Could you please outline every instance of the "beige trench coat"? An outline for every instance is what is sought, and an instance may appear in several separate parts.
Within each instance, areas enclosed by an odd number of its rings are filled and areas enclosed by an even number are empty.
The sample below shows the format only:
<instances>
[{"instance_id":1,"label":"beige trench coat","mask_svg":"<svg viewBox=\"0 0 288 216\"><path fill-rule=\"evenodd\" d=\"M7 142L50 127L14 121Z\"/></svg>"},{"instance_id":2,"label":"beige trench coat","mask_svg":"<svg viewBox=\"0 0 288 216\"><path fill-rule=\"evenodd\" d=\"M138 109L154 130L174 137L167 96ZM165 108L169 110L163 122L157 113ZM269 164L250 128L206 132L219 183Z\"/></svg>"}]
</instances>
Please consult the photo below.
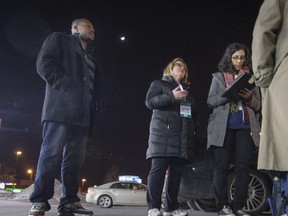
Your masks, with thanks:
<instances>
[{"instance_id":1,"label":"beige trench coat","mask_svg":"<svg viewBox=\"0 0 288 216\"><path fill-rule=\"evenodd\" d=\"M258 162L258 169L263 170L284 171L288 171L288 55L288 1L284 0L265 0L261 8L254 27L252 47L252 60L254 73L257 85L261 87L262 97L263 97L262 110L263 119L262 123Z\"/></svg>"}]
</instances>

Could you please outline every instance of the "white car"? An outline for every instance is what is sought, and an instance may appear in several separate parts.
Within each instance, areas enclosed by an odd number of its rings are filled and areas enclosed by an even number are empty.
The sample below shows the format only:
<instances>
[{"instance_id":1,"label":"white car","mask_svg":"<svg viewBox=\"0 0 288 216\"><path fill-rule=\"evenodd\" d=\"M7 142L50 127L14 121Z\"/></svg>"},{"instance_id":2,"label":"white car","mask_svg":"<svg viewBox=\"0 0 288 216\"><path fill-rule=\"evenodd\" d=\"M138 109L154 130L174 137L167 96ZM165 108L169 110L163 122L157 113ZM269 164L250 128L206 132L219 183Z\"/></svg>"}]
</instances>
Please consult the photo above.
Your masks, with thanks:
<instances>
[{"instance_id":1,"label":"white car","mask_svg":"<svg viewBox=\"0 0 288 216\"><path fill-rule=\"evenodd\" d=\"M89 187L86 196L86 202L90 203L94 203L99 205L104 208L109 208L115 205L134 205L145 206L147 205L146 196L147 186L143 184L137 182L127 181L116 181L101 185L97 187Z\"/></svg>"}]
</instances>

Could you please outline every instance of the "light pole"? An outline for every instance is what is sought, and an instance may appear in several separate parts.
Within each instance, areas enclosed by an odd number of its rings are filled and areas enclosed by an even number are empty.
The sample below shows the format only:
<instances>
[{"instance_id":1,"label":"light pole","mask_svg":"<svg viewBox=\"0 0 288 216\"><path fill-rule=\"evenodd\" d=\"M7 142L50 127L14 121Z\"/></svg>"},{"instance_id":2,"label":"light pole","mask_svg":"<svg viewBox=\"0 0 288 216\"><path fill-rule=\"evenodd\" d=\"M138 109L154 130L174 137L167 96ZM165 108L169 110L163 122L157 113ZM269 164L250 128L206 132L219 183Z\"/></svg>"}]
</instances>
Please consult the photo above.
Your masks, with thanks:
<instances>
[{"instance_id":1,"label":"light pole","mask_svg":"<svg viewBox=\"0 0 288 216\"><path fill-rule=\"evenodd\" d=\"M84 177L82 180L82 187L81 188L83 193L84 189L84 185L86 181L86 179Z\"/></svg>"},{"instance_id":2,"label":"light pole","mask_svg":"<svg viewBox=\"0 0 288 216\"><path fill-rule=\"evenodd\" d=\"M15 170L15 174L17 177L17 168L18 162L18 158L22 153L22 151L16 151L16 157Z\"/></svg>"},{"instance_id":3,"label":"light pole","mask_svg":"<svg viewBox=\"0 0 288 216\"><path fill-rule=\"evenodd\" d=\"M29 179L31 183L32 180L32 176L33 172L32 169L28 169L27 172L30 176Z\"/></svg>"}]
</instances>

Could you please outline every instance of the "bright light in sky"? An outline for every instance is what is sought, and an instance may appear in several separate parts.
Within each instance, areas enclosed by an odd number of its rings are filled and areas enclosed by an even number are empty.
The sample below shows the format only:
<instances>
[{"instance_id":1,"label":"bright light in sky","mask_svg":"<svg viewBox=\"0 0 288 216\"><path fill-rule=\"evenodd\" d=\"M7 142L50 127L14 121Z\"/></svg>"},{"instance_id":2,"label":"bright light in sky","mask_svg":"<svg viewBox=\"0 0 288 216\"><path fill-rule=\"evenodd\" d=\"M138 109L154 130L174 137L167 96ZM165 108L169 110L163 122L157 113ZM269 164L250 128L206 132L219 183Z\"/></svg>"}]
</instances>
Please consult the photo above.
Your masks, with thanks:
<instances>
[{"instance_id":1,"label":"bright light in sky","mask_svg":"<svg viewBox=\"0 0 288 216\"><path fill-rule=\"evenodd\" d=\"M126 39L125 36L120 37L121 40L124 41Z\"/></svg>"}]
</instances>

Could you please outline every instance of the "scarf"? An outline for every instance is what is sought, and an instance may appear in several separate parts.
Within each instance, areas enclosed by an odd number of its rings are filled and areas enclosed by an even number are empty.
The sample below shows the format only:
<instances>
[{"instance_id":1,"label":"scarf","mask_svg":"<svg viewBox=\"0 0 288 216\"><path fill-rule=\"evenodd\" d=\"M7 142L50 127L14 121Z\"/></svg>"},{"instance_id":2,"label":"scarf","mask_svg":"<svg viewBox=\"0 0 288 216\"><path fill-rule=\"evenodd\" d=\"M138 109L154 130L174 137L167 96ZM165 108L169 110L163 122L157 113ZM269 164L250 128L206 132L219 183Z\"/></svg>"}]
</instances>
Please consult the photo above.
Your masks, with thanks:
<instances>
[{"instance_id":1,"label":"scarf","mask_svg":"<svg viewBox=\"0 0 288 216\"><path fill-rule=\"evenodd\" d=\"M237 75L233 72L224 72L223 74L226 86L227 87L231 86L235 79L240 75L244 73L250 73L249 68L245 66L239 70L239 71ZM249 121L247 106L243 105L242 101L239 102L240 104L238 105L238 101L235 99L231 99L230 104L230 111L232 114L239 111L239 106L242 106L243 110L243 121L246 123L250 122Z\"/></svg>"}]
</instances>

